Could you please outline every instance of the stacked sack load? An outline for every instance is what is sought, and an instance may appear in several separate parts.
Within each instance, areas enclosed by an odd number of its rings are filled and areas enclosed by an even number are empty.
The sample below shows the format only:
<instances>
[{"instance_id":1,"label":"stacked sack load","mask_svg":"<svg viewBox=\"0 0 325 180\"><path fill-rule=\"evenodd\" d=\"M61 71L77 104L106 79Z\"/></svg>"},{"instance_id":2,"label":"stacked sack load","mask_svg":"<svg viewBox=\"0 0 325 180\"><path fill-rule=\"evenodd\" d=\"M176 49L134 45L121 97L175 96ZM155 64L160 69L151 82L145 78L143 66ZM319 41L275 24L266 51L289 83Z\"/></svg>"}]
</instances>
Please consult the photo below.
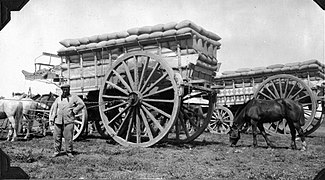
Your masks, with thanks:
<instances>
[{"instance_id":1,"label":"stacked sack load","mask_svg":"<svg viewBox=\"0 0 325 180\"><path fill-rule=\"evenodd\" d=\"M266 67L244 68L240 68L236 70L232 71L226 71L222 72L222 75L215 77L215 87L221 91L217 95L217 103L220 104L230 105L233 104L240 104L247 101L249 99L253 98L253 95L257 87L267 78L274 75L279 74L291 74L301 79L312 88L315 87L315 88L324 82L325 76L325 65L321 63L317 60L306 60L308 61L290 63L282 64L276 64L270 65Z\"/></svg>"},{"instance_id":2,"label":"stacked sack load","mask_svg":"<svg viewBox=\"0 0 325 180\"><path fill-rule=\"evenodd\" d=\"M264 76L268 76L278 74L291 74L296 75L300 78L307 78L307 72L310 78L310 81L319 81L325 79L325 64L320 63L318 60L311 59L313 60L309 60L301 62L297 62L282 64L276 64L265 67L245 68L240 68L234 71L226 71L222 72L222 75L216 77L215 80L218 85L224 84L224 81L235 81L235 84L237 84L236 78L240 81L244 80L246 82L250 82L252 77L255 81L253 82L258 83L262 81ZM242 83L241 81L237 83Z\"/></svg>"},{"instance_id":3,"label":"stacked sack load","mask_svg":"<svg viewBox=\"0 0 325 180\"><path fill-rule=\"evenodd\" d=\"M163 24L159 24L152 26L145 26L138 28L132 28L125 31L97 35L75 39L66 39L60 42L64 47L58 51L58 55L68 57L71 63L72 62L78 63L81 55L84 61L93 61L94 57L94 52L99 51L106 48L110 49L110 55L104 50L96 54L97 59L106 59L110 58L115 59L124 53L120 48L113 48L118 46L129 47L128 52L134 50L140 50L139 44L144 41L153 40L158 40L164 38L190 34L191 38L179 41L180 45L180 54L198 54L197 62L194 65L210 71L216 71L219 67L217 59L217 50L220 49L220 44L219 40L221 39L218 35L203 28L188 20L185 20L178 23L174 22ZM169 49L175 52L177 51L177 44L176 40L165 41L161 43L161 47ZM157 47L156 41L153 42L150 47L155 46ZM143 49L149 48L148 44L148 47L141 47Z\"/></svg>"}]
</instances>

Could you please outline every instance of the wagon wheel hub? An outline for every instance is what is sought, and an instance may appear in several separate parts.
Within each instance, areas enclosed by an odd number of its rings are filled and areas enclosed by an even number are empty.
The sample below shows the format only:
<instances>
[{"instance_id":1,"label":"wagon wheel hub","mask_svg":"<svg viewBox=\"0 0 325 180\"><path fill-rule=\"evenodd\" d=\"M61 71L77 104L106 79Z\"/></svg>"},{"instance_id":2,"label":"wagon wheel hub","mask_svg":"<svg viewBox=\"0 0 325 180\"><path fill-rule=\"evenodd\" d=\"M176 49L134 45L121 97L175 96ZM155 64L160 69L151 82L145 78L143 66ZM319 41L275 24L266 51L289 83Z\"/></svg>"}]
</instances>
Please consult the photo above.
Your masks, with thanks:
<instances>
[{"instance_id":1,"label":"wagon wheel hub","mask_svg":"<svg viewBox=\"0 0 325 180\"><path fill-rule=\"evenodd\" d=\"M132 91L129 95L129 97L128 101L131 106L136 106L140 104L141 104L143 97L141 93L139 92L134 91L133 93Z\"/></svg>"}]
</instances>

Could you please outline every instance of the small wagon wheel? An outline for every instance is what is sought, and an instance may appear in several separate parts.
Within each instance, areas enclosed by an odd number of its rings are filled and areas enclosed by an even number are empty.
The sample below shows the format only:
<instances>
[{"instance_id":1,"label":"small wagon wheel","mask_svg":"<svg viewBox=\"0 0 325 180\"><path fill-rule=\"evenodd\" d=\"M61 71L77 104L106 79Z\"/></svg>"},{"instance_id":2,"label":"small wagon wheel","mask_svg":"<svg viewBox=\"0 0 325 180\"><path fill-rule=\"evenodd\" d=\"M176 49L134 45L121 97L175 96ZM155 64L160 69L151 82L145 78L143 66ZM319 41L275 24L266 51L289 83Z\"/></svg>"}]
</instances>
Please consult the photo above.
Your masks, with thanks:
<instances>
[{"instance_id":1,"label":"small wagon wheel","mask_svg":"<svg viewBox=\"0 0 325 180\"><path fill-rule=\"evenodd\" d=\"M78 139L83 132L87 123L88 123L87 120L88 118L87 109L85 106L79 113L75 115L76 118L74 122L74 127L73 140L74 140Z\"/></svg>"},{"instance_id":2,"label":"small wagon wheel","mask_svg":"<svg viewBox=\"0 0 325 180\"><path fill-rule=\"evenodd\" d=\"M226 107L220 105L216 105L216 106L212 114L212 116L209 124L208 129L211 133L222 134L227 134L229 131L231 126L232 126L234 118L233 113Z\"/></svg>"},{"instance_id":3,"label":"small wagon wheel","mask_svg":"<svg viewBox=\"0 0 325 180\"><path fill-rule=\"evenodd\" d=\"M269 99L269 100L281 98L289 98L299 102L303 105L305 120L305 125L302 127L306 136L311 133L315 130L314 118L316 113L317 107L317 100L314 93L312 91L309 86L307 86L305 82L298 78L292 75L284 74L278 74L280 75L275 75L268 78L262 82L254 93L254 97L258 99ZM284 120L274 123L264 124L265 130L271 133L280 134L289 134L290 132L286 121Z\"/></svg>"},{"instance_id":4,"label":"small wagon wheel","mask_svg":"<svg viewBox=\"0 0 325 180\"><path fill-rule=\"evenodd\" d=\"M214 107L215 98L215 94L211 92L210 93L204 92L206 94L208 103L200 105L196 104L192 104L185 101L189 100L186 97L182 98L182 102L179 115L177 120L173 128L168 135L168 137L167 141L177 143L186 143L192 141L204 132L204 130L208 127L212 114ZM203 109L202 111L203 106L207 106L207 112L203 114Z\"/></svg>"},{"instance_id":5,"label":"small wagon wheel","mask_svg":"<svg viewBox=\"0 0 325 180\"><path fill-rule=\"evenodd\" d=\"M125 146L132 146L147 147L155 144L165 137L173 125L177 117L180 105L180 101L179 86L174 77L174 73L171 67L159 56L145 52L131 52L117 59L109 69L104 79L104 83L101 87L99 97L99 108L102 121L109 135L118 143Z\"/></svg>"}]
</instances>

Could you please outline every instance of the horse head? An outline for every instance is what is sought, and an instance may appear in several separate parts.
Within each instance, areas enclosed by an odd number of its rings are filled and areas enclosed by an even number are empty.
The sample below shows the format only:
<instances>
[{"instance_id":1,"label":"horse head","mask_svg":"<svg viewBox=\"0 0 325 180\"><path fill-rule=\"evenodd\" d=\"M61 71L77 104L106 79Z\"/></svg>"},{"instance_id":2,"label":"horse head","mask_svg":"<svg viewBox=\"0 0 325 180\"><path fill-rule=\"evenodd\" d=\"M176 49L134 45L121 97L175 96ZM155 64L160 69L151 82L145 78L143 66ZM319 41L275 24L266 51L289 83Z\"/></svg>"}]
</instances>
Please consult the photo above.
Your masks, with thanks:
<instances>
[{"instance_id":1,"label":"horse head","mask_svg":"<svg viewBox=\"0 0 325 180\"><path fill-rule=\"evenodd\" d=\"M247 121L246 115L246 111L247 105L251 103L253 101L251 100L248 101L236 111L233 123L233 126L231 127L229 133L228 131L229 137L229 141L231 144L231 146L235 146L240 138L240 130L242 127Z\"/></svg>"}]
</instances>

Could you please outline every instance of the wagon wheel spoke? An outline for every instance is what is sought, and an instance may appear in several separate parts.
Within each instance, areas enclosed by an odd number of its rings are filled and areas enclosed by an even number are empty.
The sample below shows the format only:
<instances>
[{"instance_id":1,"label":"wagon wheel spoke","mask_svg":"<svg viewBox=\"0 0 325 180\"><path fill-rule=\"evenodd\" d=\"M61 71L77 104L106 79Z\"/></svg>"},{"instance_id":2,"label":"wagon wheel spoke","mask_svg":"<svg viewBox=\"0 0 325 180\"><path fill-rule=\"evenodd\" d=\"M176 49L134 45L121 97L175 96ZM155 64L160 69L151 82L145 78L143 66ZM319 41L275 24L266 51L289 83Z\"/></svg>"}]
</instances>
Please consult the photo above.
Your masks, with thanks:
<instances>
[{"instance_id":1,"label":"wagon wheel spoke","mask_svg":"<svg viewBox=\"0 0 325 180\"><path fill-rule=\"evenodd\" d=\"M149 91L153 89L153 88L157 86L158 82L159 83L169 75L167 74L165 74L156 81L148 88L143 92L141 93L145 94Z\"/></svg>"},{"instance_id":2,"label":"wagon wheel spoke","mask_svg":"<svg viewBox=\"0 0 325 180\"><path fill-rule=\"evenodd\" d=\"M108 123L108 125L109 125L116 122L117 120L121 119L123 114L128 113L129 113L130 106L127 106L127 107L114 116Z\"/></svg>"},{"instance_id":3,"label":"wagon wheel spoke","mask_svg":"<svg viewBox=\"0 0 325 180\"><path fill-rule=\"evenodd\" d=\"M135 61L134 76L134 90L140 90L138 89L139 87L139 65L138 58L135 56L133 56L133 58Z\"/></svg>"},{"instance_id":4,"label":"wagon wheel spoke","mask_svg":"<svg viewBox=\"0 0 325 180\"><path fill-rule=\"evenodd\" d=\"M169 91L173 89L173 87L168 87L163 89L162 89L158 91L151 93L149 93L143 96L145 98L149 97L150 96L156 95Z\"/></svg>"},{"instance_id":5,"label":"wagon wheel spoke","mask_svg":"<svg viewBox=\"0 0 325 180\"><path fill-rule=\"evenodd\" d=\"M283 98L286 98L288 91L289 86L288 88L289 85L289 79L285 79L285 90L284 91Z\"/></svg>"},{"instance_id":6,"label":"wagon wheel spoke","mask_svg":"<svg viewBox=\"0 0 325 180\"><path fill-rule=\"evenodd\" d=\"M124 94L127 95L129 95L129 93L115 84L111 83L113 82L107 81L106 82L107 84L118 90ZM129 91L130 93L130 88Z\"/></svg>"},{"instance_id":7,"label":"wagon wheel spoke","mask_svg":"<svg viewBox=\"0 0 325 180\"><path fill-rule=\"evenodd\" d=\"M128 66L125 62L124 60L122 63L124 67L126 75L127 75L127 80L128 78L129 84L127 85L132 85L131 89L134 90L135 90L135 85L134 87L135 84L132 77L130 70ZM129 91L131 91L130 89Z\"/></svg>"},{"instance_id":8,"label":"wagon wheel spoke","mask_svg":"<svg viewBox=\"0 0 325 180\"><path fill-rule=\"evenodd\" d=\"M119 109L117 108L122 107L126 105L127 104L129 103L127 102L122 102L122 103L112 106L108 108L106 108L103 110L104 112L109 111L116 109Z\"/></svg>"},{"instance_id":9,"label":"wagon wheel spoke","mask_svg":"<svg viewBox=\"0 0 325 180\"><path fill-rule=\"evenodd\" d=\"M152 109L158 112L168 118L172 117L167 113L164 111L160 109L145 102L143 102L143 106L144 105L150 108L151 109Z\"/></svg>"},{"instance_id":10,"label":"wagon wheel spoke","mask_svg":"<svg viewBox=\"0 0 325 180\"><path fill-rule=\"evenodd\" d=\"M112 70L114 74L121 82L128 91L128 92L132 92L132 90L130 86L129 85L120 74L120 72L119 74L116 70ZM110 85L112 84L114 84L109 81L106 82ZM119 90L121 90L121 88L116 88ZM130 93L126 93L124 94L128 94Z\"/></svg>"},{"instance_id":11,"label":"wagon wheel spoke","mask_svg":"<svg viewBox=\"0 0 325 180\"><path fill-rule=\"evenodd\" d=\"M295 87L297 86L298 82L297 81L293 82L295 83L290 89L290 90L287 95L286 98L289 98Z\"/></svg>"},{"instance_id":12,"label":"wagon wheel spoke","mask_svg":"<svg viewBox=\"0 0 325 180\"><path fill-rule=\"evenodd\" d=\"M153 136L153 130L150 126L148 122L149 120L145 115L142 109L140 109L140 112L141 118L144 123L146 129L146 133L147 133L151 141L154 137ZM160 125L159 122L158 124ZM162 130L162 127L161 128Z\"/></svg>"},{"instance_id":13,"label":"wagon wheel spoke","mask_svg":"<svg viewBox=\"0 0 325 180\"><path fill-rule=\"evenodd\" d=\"M271 81L271 84L274 90L275 94L276 95L273 94L271 95L274 95L276 99L277 98L280 98L280 96L275 85L274 81ZM281 84L278 85L281 87Z\"/></svg>"},{"instance_id":14,"label":"wagon wheel spoke","mask_svg":"<svg viewBox=\"0 0 325 180\"><path fill-rule=\"evenodd\" d=\"M147 102L156 102L169 103L173 103L173 100L159 99L145 99L142 101Z\"/></svg>"},{"instance_id":15,"label":"wagon wheel spoke","mask_svg":"<svg viewBox=\"0 0 325 180\"><path fill-rule=\"evenodd\" d=\"M111 99L117 99L128 100L128 97L124 96L118 96L106 95L101 96L104 98Z\"/></svg>"},{"instance_id":16,"label":"wagon wheel spoke","mask_svg":"<svg viewBox=\"0 0 325 180\"><path fill-rule=\"evenodd\" d=\"M127 126L132 123L132 119L131 117L133 113L133 109L131 108L130 107L130 111L128 111L124 119L119 127L116 132L117 135L120 136L125 133L125 130L129 130L132 128L128 129L128 127Z\"/></svg>"},{"instance_id":17,"label":"wagon wheel spoke","mask_svg":"<svg viewBox=\"0 0 325 180\"><path fill-rule=\"evenodd\" d=\"M144 84L140 90L140 92L143 92L144 88L146 87L148 83L151 79L155 71L157 71L158 67L159 69L160 64L157 63L153 69L152 70Z\"/></svg>"},{"instance_id":18,"label":"wagon wheel spoke","mask_svg":"<svg viewBox=\"0 0 325 180\"><path fill-rule=\"evenodd\" d=\"M296 100L296 98L299 94L300 93L303 91L303 88L302 88L298 90L295 94L291 96L291 100L292 99Z\"/></svg>"},{"instance_id":19,"label":"wagon wheel spoke","mask_svg":"<svg viewBox=\"0 0 325 180\"><path fill-rule=\"evenodd\" d=\"M146 72L148 68L148 64L150 59L149 57L146 57L146 59L142 68L141 76L139 82L139 87L137 88L141 87L143 81L145 77L145 72ZM146 86L146 82L144 86L143 84L143 87ZM141 91L140 88L139 90Z\"/></svg>"},{"instance_id":20,"label":"wagon wheel spoke","mask_svg":"<svg viewBox=\"0 0 325 180\"><path fill-rule=\"evenodd\" d=\"M163 128L160 124L158 120L151 114L149 110L148 110L143 106L141 106L141 108L149 117L159 129L161 132L163 129Z\"/></svg>"},{"instance_id":21,"label":"wagon wheel spoke","mask_svg":"<svg viewBox=\"0 0 325 180\"><path fill-rule=\"evenodd\" d=\"M273 98L269 96L262 92L259 92L259 94L263 95L265 97L269 100L272 100Z\"/></svg>"},{"instance_id":22,"label":"wagon wheel spoke","mask_svg":"<svg viewBox=\"0 0 325 180\"><path fill-rule=\"evenodd\" d=\"M278 79L279 87L279 93L280 91L279 97L282 98L284 97L283 92L282 86L282 82L281 78Z\"/></svg>"},{"instance_id":23,"label":"wagon wheel spoke","mask_svg":"<svg viewBox=\"0 0 325 180\"><path fill-rule=\"evenodd\" d=\"M309 96L310 95L306 94L303 96L295 99L296 101L301 102L301 100L306 99L304 98L309 98Z\"/></svg>"},{"instance_id":24,"label":"wagon wheel spoke","mask_svg":"<svg viewBox=\"0 0 325 180\"><path fill-rule=\"evenodd\" d=\"M134 125L134 119L136 118L135 109L132 110L134 111L129 111L131 115L130 114L130 118L128 122L128 127L126 137L125 139L128 140L130 140L131 134L132 129ZM121 125L120 127L122 127ZM127 117L126 118L127 120Z\"/></svg>"},{"instance_id":25,"label":"wagon wheel spoke","mask_svg":"<svg viewBox=\"0 0 325 180\"><path fill-rule=\"evenodd\" d=\"M266 86L265 88L269 93L272 97L272 99L276 99L278 97L275 95L274 94L269 88L269 86Z\"/></svg>"}]
</instances>

